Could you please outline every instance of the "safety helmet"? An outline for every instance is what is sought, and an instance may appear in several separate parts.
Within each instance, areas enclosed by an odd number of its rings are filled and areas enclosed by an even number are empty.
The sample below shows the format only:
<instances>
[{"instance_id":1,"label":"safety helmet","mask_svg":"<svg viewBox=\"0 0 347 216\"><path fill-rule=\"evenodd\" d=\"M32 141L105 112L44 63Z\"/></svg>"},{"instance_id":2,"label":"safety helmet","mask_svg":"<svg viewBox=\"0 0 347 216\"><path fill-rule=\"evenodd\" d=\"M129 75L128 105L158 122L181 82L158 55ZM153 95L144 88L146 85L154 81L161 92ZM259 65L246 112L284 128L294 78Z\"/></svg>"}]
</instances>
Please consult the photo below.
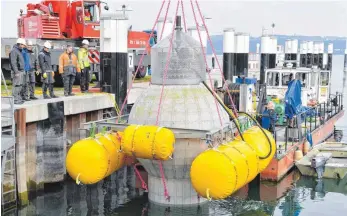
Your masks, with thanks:
<instances>
[{"instance_id":1,"label":"safety helmet","mask_svg":"<svg viewBox=\"0 0 347 216\"><path fill-rule=\"evenodd\" d=\"M26 43L25 39L21 38L18 38L17 40L17 44L21 44L26 45Z\"/></svg>"},{"instance_id":2,"label":"safety helmet","mask_svg":"<svg viewBox=\"0 0 347 216\"><path fill-rule=\"evenodd\" d=\"M44 44L44 47L50 49L51 49L51 43L48 41L47 40Z\"/></svg>"},{"instance_id":3,"label":"safety helmet","mask_svg":"<svg viewBox=\"0 0 347 216\"><path fill-rule=\"evenodd\" d=\"M82 41L82 45L89 45L89 41L85 39Z\"/></svg>"},{"instance_id":4,"label":"safety helmet","mask_svg":"<svg viewBox=\"0 0 347 216\"><path fill-rule=\"evenodd\" d=\"M31 40L28 40L27 42L27 46L32 46L33 44Z\"/></svg>"}]
</instances>

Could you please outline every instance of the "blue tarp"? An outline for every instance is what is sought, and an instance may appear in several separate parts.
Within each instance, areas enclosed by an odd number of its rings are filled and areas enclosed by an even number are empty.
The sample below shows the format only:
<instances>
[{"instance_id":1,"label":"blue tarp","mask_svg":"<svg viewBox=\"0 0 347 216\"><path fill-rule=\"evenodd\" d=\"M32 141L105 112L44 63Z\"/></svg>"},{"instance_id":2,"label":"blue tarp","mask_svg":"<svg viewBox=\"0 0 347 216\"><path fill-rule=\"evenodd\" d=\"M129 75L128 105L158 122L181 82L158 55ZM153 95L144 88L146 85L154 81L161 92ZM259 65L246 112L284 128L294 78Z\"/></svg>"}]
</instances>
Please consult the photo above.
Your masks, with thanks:
<instances>
[{"instance_id":1,"label":"blue tarp","mask_svg":"<svg viewBox=\"0 0 347 216\"><path fill-rule=\"evenodd\" d=\"M285 95L285 114L289 119L293 118L294 115L296 115L302 111L301 91L301 82L298 80L293 80L288 83L288 89Z\"/></svg>"},{"instance_id":2,"label":"blue tarp","mask_svg":"<svg viewBox=\"0 0 347 216\"><path fill-rule=\"evenodd\" d=\"M311 117L315 116L315 110L309 107L303 106L302 107L301 92L301 82L298 80L293 80L288 83L288 89L285 95L285 114L289 119L293 118L294 115L302 114L301 116L302 120L307 117Z\"/></svg>"}]
</instances>

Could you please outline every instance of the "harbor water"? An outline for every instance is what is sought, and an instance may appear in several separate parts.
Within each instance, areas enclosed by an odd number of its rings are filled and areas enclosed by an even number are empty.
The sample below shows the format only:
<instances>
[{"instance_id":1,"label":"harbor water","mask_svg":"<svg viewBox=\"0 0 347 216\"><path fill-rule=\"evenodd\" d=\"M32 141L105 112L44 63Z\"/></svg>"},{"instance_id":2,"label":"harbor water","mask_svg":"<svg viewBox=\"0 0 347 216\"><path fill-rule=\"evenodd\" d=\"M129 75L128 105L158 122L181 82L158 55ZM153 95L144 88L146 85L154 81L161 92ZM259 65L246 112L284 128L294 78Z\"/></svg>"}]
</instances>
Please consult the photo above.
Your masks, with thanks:
<instances>
[{"instance_id":1,"label":"harbor water","mask_svg":"<svg viewBox=\"0 0 347 216\"><path fill-rule=\"evenodd\" d=\"M271 215L294 216L298 215L335 216L346 215L347 209L347 179L340 180L330 179L318 180L314 178L302 176L295 170L290 173L278 184L267 182L247 185L230 198L219 201L213 201L200 206L186 207L170 207L160 206L149 202L146 193L134 187L135 172L129 167L121 170L95 185L77 185L73 180L69 179L62 183L46 184L43 190L30 200L28 205L11 210L2 215L21 215L31 216L38 215L43 216L50 215L55 216L74 215L125 216L138 216L146 215L150 216L177 215L187 216L200 215L230 216L235 215ZM343 56L333 56L332 86L331 93L342 91L343 61ZM347 135L347 114L335 125ZM347 107L347 88L344 88L344 106ZM347 142L347 137L343 137L343 141ZM222 63L222 57L219 62Z\"/></svg>"}]
</instances>

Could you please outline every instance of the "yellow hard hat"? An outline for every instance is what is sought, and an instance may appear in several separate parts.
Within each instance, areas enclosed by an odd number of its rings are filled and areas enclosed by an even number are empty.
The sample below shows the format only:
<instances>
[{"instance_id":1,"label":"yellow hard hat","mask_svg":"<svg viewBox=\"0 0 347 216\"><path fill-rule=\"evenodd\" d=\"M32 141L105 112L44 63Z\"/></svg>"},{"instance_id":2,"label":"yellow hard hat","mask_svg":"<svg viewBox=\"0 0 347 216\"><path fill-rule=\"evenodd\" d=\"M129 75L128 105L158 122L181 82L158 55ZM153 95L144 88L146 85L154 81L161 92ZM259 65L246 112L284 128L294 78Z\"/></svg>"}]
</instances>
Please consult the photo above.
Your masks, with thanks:
<instances>
[{"instance_id":1,"label":"yellow hard hat","mask_svg":"<svg viewBox=\"0 0 347 216\"><path fill-rule=\"evenodd\" d=\"M43 73L43 78L47 78L47 74L45 73Z\"/></svg>"}]
</instances>

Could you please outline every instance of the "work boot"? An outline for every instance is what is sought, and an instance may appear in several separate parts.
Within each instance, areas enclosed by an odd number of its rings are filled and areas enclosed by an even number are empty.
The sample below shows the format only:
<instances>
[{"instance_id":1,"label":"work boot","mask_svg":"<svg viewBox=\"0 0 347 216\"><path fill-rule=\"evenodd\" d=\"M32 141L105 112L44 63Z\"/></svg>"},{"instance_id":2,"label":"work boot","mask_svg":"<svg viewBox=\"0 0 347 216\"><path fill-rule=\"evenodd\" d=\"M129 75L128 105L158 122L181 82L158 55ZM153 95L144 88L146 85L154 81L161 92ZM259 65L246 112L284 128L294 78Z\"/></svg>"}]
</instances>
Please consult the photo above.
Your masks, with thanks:
<instances>
[{"instance_id":1,"label":"work boot","mask_svg":"<svg viewBox=\"0 0 347 216\"><path fill-rule=\"evenodd\" d=\"M75 96L75 94L73 93L71 93L67 96Z\"/></svg>"},{"instance_id":2,"label":"work boot","mask_svg":"<svg viewBox=\"0 0 347 216\"><path fill-rule=\"evenodd\" d=\"M29 100L31 99L27 98L22 99L25 101L31 101Z\"/></svg>"},{"instance_id":3,"label":"work boot","mask_svg":"<svg viewBox=\"0 0 347 216\"><path fill-rule=\"evenodd\" d=\"M16 105L20 105L24 103L24 101L15 101L14 104Z\"/></svg>"},{"instance_id":4,"label":"work boot","mask_svg":"<svg viewBox=\"0 0 347 216\"><path fill-rule=\"evenodd\" d=\"M37 100L38 98L34 96L30 96L30 99L33 100Z\"/></svg>"},{"instance_id":5,"label":"work boot","mask_svg":"<svg viewBox=\"0 0 347 216\"><path fill-rule=\"evenodd\" d=\"M59 98L59 97L55 95L51 95L51 98Z\"/></svg>"},{"instance_id":6,"label":"work boot","mask_svg":"<svg viewBox=\"0 0 347 216\"><path fill-rule=\"evenodd\" d=\"M51 99L51 97L49 95L45 94L43 95L44 99Z\"/></svg>"}]
</instances>

